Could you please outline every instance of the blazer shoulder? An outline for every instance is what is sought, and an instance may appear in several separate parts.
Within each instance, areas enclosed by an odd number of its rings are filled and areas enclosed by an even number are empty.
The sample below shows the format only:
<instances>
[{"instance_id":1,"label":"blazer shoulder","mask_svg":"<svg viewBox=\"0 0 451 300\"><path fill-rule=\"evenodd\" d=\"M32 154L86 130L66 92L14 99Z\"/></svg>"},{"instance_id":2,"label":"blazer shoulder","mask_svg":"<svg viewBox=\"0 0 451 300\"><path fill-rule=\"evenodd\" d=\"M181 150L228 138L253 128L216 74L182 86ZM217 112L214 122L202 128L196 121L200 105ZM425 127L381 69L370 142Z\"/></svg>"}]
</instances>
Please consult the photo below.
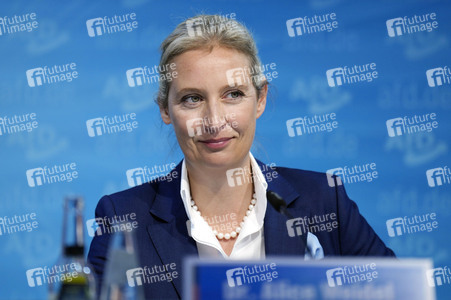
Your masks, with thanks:
<instances>
[{"instance_id":1,"label":"blazer shoulder","mask_svg":"<svg viewBox=\"0 0 451 300\"><path fill-rule=\"evenodd\" d=\"M98 205L103 206L110 204L118 211L134 209L144 206L149 207L151 206L154 200L158 190L158 184L151 182L147 182L147 183L124 190L107 195L103 196L100 200Z\"/></svg>"},{"instance_id":2,"label":"blazer shoulder","mask_svg":"<svg viewBox=\"0 0 451 300\"><path fill-rule=\"evenodd\" d=\"M146 183L120 191L107 195L108 197L116 199L123 199L138 198L149 195L149 193L153 193L155 194L158 188L158 185L154 182L146 182Z\"/></svg>"},{"instance_id":3,"label":"blazer shoulder","mask_svg":"<svg viewBox=\"0 0 451 300\"><path fill-rule=\"evenodd\" d=\"M326 173L322 172L292 168L284 167L276 167L276 171L287 181L296 187L299 186L307 187L309 186L325 188L325 187L329 187L328 184L327 177Z\"/></svg>"},{"instance_id":4,"label":"blazer shoulder","mask_svg":"<svg viewBox=\"0 0 451 300\"><path fill-rule=\"evenodd\" d=\"M278 185L284 180L297 192L300 197L293 205L301 205L307 203L310 208L313 212L330 211L334 210L337 204L337 193L342 193L344 197L342 199L347 200L348 197L343 186L335 186L329 184L327 173L314 171L293 168L281 167L276 167L275 170L281 178L280 180L275 179L275 184Z\"/></svg>"}]
</instances>

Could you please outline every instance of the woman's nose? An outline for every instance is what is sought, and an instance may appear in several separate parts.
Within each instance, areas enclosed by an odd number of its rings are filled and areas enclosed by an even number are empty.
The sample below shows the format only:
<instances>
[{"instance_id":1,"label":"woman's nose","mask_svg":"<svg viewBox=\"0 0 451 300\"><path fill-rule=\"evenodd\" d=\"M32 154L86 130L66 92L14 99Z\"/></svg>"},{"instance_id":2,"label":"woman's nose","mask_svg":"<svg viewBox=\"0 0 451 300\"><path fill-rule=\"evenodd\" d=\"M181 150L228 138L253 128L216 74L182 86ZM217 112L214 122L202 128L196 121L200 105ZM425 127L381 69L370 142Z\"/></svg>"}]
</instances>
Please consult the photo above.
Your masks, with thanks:
<instances>
[{"instance_id":1,"label":"woman's nose","mask_svg":"<svg viewBox=\"0 0 451 300\"><path fill-rule=\"evenodd\" d=\"M225 110L223 105L221 101L215 100L206 101L208 102L205 108L204 117L204 125L207 133L213 134L215 135L219 132L224 129L227 123L227 118Z\"/></svg>"}]
</instances>

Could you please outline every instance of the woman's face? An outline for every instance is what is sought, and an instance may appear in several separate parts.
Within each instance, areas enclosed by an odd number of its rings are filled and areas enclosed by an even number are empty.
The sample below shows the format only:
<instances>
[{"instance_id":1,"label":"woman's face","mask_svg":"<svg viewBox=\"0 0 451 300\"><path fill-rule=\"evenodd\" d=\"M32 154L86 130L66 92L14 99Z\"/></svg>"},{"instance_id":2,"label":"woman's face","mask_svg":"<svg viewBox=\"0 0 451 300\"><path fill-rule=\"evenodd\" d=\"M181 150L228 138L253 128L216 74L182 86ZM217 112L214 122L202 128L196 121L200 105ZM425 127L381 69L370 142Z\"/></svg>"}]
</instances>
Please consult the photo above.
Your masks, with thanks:
<instances>
[{"instance_id":1,"label":"woman's face","mask_svg":"<svg viewBox=\"0 0 451 300\"><path fill-rule=\"evenodd\" d=\"M180 146L188 163L194 166L215 167L239 167L244 163L254 139L256 120L264 111L266 102L267 86L261 91L260 99L257 99L257 92L253 85L249 72L245 72L244 77L238 72L228 71L233 69L250 67L246 55L234 50L215 46L211 52L202 49L188 51L176 57L173 61L176 65L177 77L172 80L168 95L168 108L160 110L163 121L167 124L172 123Z\"/></svg>"}]
</instances>

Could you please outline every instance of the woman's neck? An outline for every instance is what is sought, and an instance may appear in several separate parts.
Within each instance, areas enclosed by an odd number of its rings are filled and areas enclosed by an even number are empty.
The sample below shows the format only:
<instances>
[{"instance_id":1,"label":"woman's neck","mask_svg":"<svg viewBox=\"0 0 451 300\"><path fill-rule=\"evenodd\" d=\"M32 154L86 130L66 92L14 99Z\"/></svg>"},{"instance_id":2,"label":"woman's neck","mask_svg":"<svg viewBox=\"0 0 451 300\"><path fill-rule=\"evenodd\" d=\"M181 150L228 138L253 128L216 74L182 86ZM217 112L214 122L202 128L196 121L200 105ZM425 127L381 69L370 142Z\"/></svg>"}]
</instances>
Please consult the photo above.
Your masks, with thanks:
<instances>
[{"instance_id":1,"label":"woman's neck","mask_svg":"<svg viewBox=\"0 0 451 300\"><path fill-rule=\"evenodd\" d=\"M186 163L189 179L191 195L203 216L212 217L234 213L240 216L244 215L249 205L253 192L253 186L251 162L248 154L240 165L224 168L211 168L191 165L188 161ZM227 174L227 171L236 168L242 168L243 172L236 174ZM237 176L241 177L238 180Z\"/></svg>"}]
</instances>

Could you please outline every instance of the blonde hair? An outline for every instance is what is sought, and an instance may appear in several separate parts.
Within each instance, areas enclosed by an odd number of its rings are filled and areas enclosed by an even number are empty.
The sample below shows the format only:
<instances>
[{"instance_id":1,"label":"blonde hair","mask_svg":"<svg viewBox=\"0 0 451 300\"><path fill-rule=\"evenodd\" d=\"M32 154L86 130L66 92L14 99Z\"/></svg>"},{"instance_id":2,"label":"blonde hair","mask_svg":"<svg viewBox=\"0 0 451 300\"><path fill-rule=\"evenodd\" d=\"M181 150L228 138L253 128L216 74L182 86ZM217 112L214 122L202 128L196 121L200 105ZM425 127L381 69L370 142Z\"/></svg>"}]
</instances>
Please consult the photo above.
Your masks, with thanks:
<instances>
[{"instance_id":1,"label":"blonde hair","mask_svg":"<svg viewBox=\"0 0 451 300\"><path fill-rule=\"evenodd\" d=\"M227 19L223 16L217 15L198 15L184 21L177 26L174 30L162 43L160 47L162 53L159 66L160 70L165 70L165 66L169 65L174 58L179 55L190 50L202 49L206 49L210 51L216 46L224 47L236 50L242 53L248 57L250 66L252 71L252 82L257 91L257 96L259 97L261 89L267 84L267 80L260 80L264 79L257 48L254 40L252 36L245 26L233 19ZM171 81L162 79L159 83L159 89L156 101L159 106L165 109L168 107L168 94ZM205 30L199 35L190 33L188 25L200 20L206 27L210 26L211 30Z\"/></svg>"}]
</instances>

